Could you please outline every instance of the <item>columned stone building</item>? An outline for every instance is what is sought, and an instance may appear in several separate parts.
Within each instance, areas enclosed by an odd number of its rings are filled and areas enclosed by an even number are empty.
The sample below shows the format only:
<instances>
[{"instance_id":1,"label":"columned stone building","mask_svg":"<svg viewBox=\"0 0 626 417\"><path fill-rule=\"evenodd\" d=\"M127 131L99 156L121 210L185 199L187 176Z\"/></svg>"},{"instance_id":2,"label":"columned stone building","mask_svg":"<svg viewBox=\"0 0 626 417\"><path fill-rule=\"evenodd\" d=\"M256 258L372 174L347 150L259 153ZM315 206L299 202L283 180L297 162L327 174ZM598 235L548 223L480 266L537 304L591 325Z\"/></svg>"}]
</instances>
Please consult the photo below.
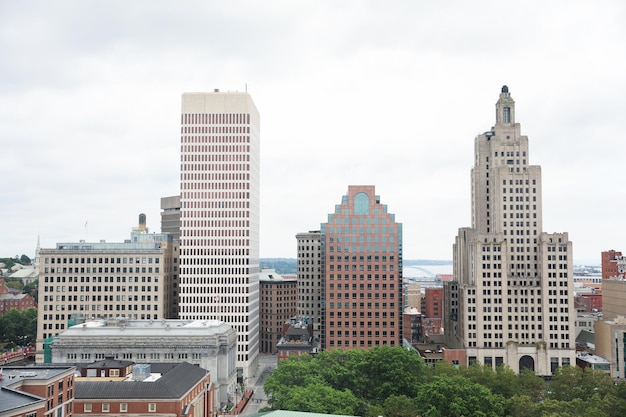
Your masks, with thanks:
<instances>
[{"instance_id":1,"label":"columned stone building","mask_svg":"<svg viewBox=\"0 0 626 417\"><path fill-rule=\"evenodd\" d=\"M128 320L121 318L90 321L71 327L54 339L51 345L53 363L85 364L111 357L115 359L133 361L137 363L167 363L188 362L211 372L211 381L215 387L215 405L226 405L229 395L234 398L238 387L236 380L236 332L231 326L221 321L209 320Z\"/></svg>"}]
</instances>

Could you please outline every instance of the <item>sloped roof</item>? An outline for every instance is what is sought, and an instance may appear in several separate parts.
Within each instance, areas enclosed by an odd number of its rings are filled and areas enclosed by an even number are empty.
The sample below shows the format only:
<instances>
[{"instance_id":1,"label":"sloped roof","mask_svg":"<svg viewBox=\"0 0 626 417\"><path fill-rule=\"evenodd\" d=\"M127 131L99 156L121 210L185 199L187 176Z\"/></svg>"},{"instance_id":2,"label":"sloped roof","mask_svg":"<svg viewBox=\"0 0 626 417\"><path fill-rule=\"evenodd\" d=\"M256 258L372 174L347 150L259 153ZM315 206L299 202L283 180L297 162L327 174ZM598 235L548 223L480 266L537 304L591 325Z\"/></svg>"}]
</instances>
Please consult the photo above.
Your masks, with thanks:
<instances>
[{"instance_id":1,"label":"sloped roof","mask_svg":"<svg viewBox=\"0 0 626 417\"><path fill-rule=\"evenodd\" d=\"M195 365L184 362L173 365L159 380L151 382L129 381L104 381L100 382L86 381L75 381L75 399L176 399L180 398L201 380L203 379L208 371ZM155 364L151 364L151 369L155 371L167 369L165 367L161 368Z\"/></svg>"},{"instance_id":2,"label":"sloped roof","mask_svg":"<svg viewBox=\"0 0 626 417\"><path fill-rule=\"evenodd\" d=\"M576 339L576 343L583 344L595 344L595 334L586 330L582 330L579 334Z\"/></svg>"},{"instance_id":3,"label":"sloped roof","mask_svg":"<svg viewBox=\"0 0 626 417\"><path fill-rule=\"evenodd\" d=\"M29 267L24 267L20 269L19 269L15 272L11 274L10 275L11 278L24 278L34 276L32 277L37 276L37 272L36 272L35 268Z\"/></svg>"}]
</instances>

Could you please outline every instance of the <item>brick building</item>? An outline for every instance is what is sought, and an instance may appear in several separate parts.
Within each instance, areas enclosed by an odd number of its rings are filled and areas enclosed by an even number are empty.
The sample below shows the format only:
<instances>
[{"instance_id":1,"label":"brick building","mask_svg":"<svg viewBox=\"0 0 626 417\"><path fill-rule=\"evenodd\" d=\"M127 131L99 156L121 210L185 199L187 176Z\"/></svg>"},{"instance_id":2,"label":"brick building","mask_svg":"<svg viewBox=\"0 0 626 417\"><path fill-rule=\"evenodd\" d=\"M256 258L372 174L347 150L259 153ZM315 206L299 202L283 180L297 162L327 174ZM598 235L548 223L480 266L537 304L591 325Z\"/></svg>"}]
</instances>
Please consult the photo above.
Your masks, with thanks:
<instances>
[{"instance_id":1,"label":"brick building","mask_svg":"<svg viewBox=\"0 0 626 417\"><path fill-rule=\"evenodd\" d=\"M119 361L108 359L81 368L81 377L77 378L74 402L74 415L83 417L103 414L135 416L149 415L157 417L211 417L215 412L213 389L208 371L186 362L178 363L159 363L135 365L128 361ZM128 372L131 365L133 372Z\"/></svg>"},{"instance_id":2,"label":"brick building","mask_svg":"<svg viewBox=\"0 0 626 417\"><path fill-rule=\"evenodd\" d=\"M0 277L0 316L13 309L20 311L36 307L36 303L34 299L30 294L12 293L5 283L4 279Z\"/></svg>"},{"instance_id":3,"label":"brick building","mask_svg":"<svg viewBox=\"0 0 626 417\"><path fill-rule=\"evenodd\" d=\"M325 349L366 348L383 345L396 346L402 344L403 287L402 282L402 224L397 222L394 214L388 212L387 205L382 204L374 186L358 186L350 185L346 194L321 226L325 279Z\"/></svg>"},{"instance_id":4,"label":"brick building","mask_svg":"<svg viewBox=\"0 0 626 417\"><path fill-rule=\"evenodd\" d=\"M602 251L601 256L602 279L605 279L618 277L625 278L626 276L626 258L623 256L621 251L610 250L608 251Z\"/></svg>"},{"instance_id":5,"label":"brick building","mask_svg":"<svg viewBox=\"0 0 626 417\"><path fill-rule=\"evenodd\" d=\"M74 375L76 368L72 366L56 366L52 367L6 367L0 368L0 417L71 417L73 413L74 387Z\"/></svg>"},{"instance_id":6,"label":"brick building","mask_svg":"<svg viewBox=\"0 0 626 417\"><path fill-rule=\"evenodd\" d=\"M272 269L262 269L259 277L261 298L260 301L260 353L277 353L277 344L283 335L283 328L284 324L297 315L298 287L298 283L297 279L289 279L278 274Z\"/></svg>"}]
</instances>

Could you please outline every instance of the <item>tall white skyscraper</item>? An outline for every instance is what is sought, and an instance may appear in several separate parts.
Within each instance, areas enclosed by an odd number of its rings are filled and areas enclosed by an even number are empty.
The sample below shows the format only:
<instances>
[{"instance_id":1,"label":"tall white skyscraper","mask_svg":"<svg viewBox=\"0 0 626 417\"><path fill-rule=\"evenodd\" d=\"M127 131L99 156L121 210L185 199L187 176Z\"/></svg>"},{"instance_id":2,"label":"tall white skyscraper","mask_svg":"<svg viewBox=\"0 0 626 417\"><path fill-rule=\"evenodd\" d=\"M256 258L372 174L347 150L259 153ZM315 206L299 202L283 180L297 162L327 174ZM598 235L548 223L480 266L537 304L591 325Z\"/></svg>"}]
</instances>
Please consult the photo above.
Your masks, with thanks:
<instances>
[{"instance_id":1,"label":"tall white skyscraper","mask_svg":"<svg viewBox=\"0 0 626 417\"><path fill-rule=\"evenodd\" d=\"M496 124L490 130L476 137L474 167L471 172L472 194L472 228L460 228L454 246L454 281L445 284L445 329L447 346L466 349L468 364L475 360L483 364L493 366L505 363L516 372L525 367L533 370L540 375L551 375L558 366L575 364L575 346L572 245L566 233L549 234L542 231L541 166L530 165L528 138L520 134L520 124L515 122L515 103L505 85L496 104Z\"/></svg>"},{"instance_id":2,"label":"tall white skyscraper","mask_svg":"<svg viewBox=\"0 0 626 417\"><path fill-rule=\"evenodd\" d=\"M181 138L181 221L180 319L217 319L231 324L237 331L238 343L236 361L240 383L256 371L259 346L259 245L260 153L259 114L249 94L236 92L216 92L210 93L184 93L182 97Z\"/></svg>"}]
</instances>

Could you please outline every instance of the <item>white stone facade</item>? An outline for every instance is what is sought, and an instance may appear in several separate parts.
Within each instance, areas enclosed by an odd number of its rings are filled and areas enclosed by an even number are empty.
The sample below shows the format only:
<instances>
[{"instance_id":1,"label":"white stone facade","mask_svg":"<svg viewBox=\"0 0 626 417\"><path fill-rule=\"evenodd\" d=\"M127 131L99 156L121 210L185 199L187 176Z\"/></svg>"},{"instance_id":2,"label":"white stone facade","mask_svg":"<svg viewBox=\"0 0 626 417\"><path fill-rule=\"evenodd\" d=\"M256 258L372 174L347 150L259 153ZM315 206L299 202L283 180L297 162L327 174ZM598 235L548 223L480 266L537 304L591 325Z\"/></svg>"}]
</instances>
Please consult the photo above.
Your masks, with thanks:
<instances>
[{"instance_id":1,"label":"white stone facade","mask_svg":"<svg viewBox=\"0 0 626 417\"><path fill-rule=\"evenodd\" d=\"M209 371L211 376L211 381L215 386L215 404L227 404L229 393L233 398L237 390L236 375L236 332L231 326L223 322L211 320L128 320L121 318L114 319L90 321L71 327L56 338L51 345L53 363L90 363L111 356L116 359L133 361L137 363L164 363L187 362L198 366Z\"/></svg>"},{"instance_id":2,"label":"white stone facade","mask_svg":"<svg viewBox=\"0 0 626 417\"><path fill-rule=\"evenodd\" d=\"M151 234L133 231L130 240L123 242L84 242L58 243L54 249L40 249L38 253L40 261L40 272L38 298L37 343L37 363L48 362L44 354L44 341L63 332L72 324L92 318L109 318L120 317L157 320L174 317L176 300L175 291L178 273L178 245L169 234Z\"/></svg>"},{"instance_id":3,"label":"white stone facade","mask_svg":"<svg viewBox=\"0 0 626 417\"><path fill-rule=\"evenodd\" d=\"M556 366L575 364L575 321L572 246L567 233L546 234L542 229L541 166L529 165L528 137L520 135L520 124L515 122L515 104L505 85L496 105L496 124L491 130L477 136L475 142L475 164L472 170L472 228L460 228L454 246L454 282L446 284L446 308L445 313L446 343L451 347L466 348L469 363L474 360L495 366L504 363L517 372L523 367L533 368L538 375L551 375Z\"/></svg>"}]
</instances>

